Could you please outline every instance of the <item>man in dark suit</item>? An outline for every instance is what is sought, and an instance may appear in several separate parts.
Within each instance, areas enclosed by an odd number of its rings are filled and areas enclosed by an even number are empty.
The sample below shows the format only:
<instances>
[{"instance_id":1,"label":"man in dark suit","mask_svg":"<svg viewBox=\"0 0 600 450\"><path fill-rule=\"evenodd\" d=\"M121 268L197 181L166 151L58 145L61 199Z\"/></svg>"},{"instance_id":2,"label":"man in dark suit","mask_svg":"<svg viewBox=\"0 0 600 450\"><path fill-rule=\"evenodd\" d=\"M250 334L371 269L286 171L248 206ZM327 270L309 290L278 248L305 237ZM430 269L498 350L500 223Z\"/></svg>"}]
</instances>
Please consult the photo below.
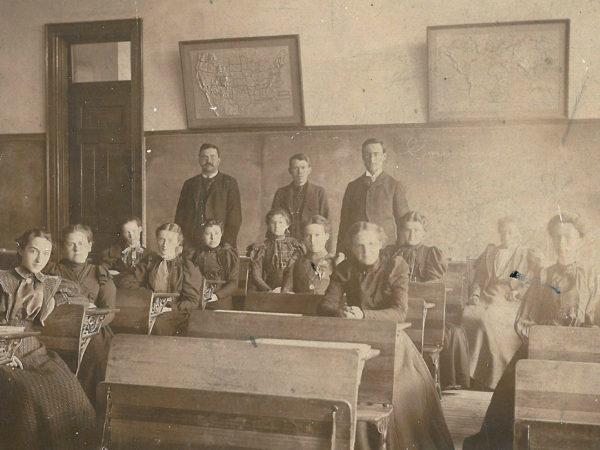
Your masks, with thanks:
<instances>
[{"instance_id":1,"label":"man in dark suit","mask_svg":"<svg viewBox=\"0 0 600 450\"><path fill-rule=\"evenodd\" d=\"M303 233L303 225L312 215L320 215L326 218L329 218L329 209L327 197L324 188L308 182L308 177L312 170L310 163L310 159L305 153L299 153L294 155L290 158L288 171L292 177L292 182L285 186L279 188L275 193L272 204L272 209L279 208L283 209L289 212L292 219L290 226L290 235L301 241Z\"/></svg>"},{"instance_id":2,"label":"man in dark suit","mask_svg":"<svg viewBox=\"0 0 600 450\"><path fill-rule=\"evenodd\" d=\"M220 158L219 150L215 145L206 143L199 148L199 161L202 173L185 181L180 194L175 217L175 222L181 226L184 235L186 246L199 246L201 242L200 226L209 219L214 219L223 223L223 235L222 240L235 248L238 235L242 220L240 195L237 181L229 175L219 172Z\"/></svg>"},{"instance_id":3,"label":"man in dark suit","mask_svg":"<svg viewBox=\"0 0 600 450\"><path fill-rule=\"evenodd\" d=\"M400 221L401 217L409 210L405 194L405 190L401 183L390 175L383 171L383 164L387 157L387 153L382 141L372 138L366 140L362 146L362 158L366 169L366 173L348 184L343 199L337 245L337 253L349 254L348 232L353 223L360 221L365 221L375 223L383 228L387 236L386 244L396 244Z\"/></svg>"}]
</instances>

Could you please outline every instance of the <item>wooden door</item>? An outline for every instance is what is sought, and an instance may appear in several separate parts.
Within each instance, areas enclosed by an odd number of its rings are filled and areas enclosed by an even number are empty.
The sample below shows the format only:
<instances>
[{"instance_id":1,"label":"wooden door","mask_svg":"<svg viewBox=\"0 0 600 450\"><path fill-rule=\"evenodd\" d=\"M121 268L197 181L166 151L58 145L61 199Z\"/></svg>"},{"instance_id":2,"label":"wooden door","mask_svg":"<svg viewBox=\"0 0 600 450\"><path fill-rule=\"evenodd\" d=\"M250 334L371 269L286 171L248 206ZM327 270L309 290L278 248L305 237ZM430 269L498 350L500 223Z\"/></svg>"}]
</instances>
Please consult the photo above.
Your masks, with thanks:
<instances>
[{"instance_id":1,"label":"wooden door","mask_svg":"<svg viewBox=\"0 0 600 450\"><path fill-rule=\"evenodd\" d=\"M113 238L118 221L124 216L132 213L133 172L133 159L130 127L131 81L110 81L112 82L71 83L69 90L69 222L87 224L93 229L95 244L93 248L97 251L108 246Z\"/></svg>"}]
</instances>

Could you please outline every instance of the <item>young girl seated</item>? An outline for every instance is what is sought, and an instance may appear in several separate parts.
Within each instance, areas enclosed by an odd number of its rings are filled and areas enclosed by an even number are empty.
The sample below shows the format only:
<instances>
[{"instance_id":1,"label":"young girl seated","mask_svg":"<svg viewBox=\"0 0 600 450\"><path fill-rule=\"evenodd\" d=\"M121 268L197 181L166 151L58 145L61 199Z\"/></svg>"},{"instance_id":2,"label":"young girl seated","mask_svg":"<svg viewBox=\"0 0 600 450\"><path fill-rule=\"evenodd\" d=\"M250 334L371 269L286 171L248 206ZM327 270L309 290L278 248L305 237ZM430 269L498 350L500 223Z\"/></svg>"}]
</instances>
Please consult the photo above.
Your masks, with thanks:
<instances>
[{"instance_id":1,"label":"young girl seated","mask_svg":"<svg viewBox=\"0 0 600 450\"><path fill-rule=\"evenodd\" d=\"M98 448L93 445L95 421L95 412L77 379L65 363L56 353L47 351L37 337L25 337L15 352L23 366L23 370L7 365L0 366L0 448L13 449L36 449L47 448L74 449ZM35 331L44 326L44 321L74 293L67 290L59 277L45 275L41 271L48 261L51 253L52 244L50 235L43 230L33 229L24 233L17 241L18 246L19 266L11 270L0 271L0 325L25 327L25 331Z\"/></svg>"},{"instance_id":2,"label":"young girl seated","mask_svg":"<svg viewBox=\"0 0 600 450\"><path fill-rule=\"evenodd\" d=\"M283 276L288 267L301 251L301 245L297 240L289 236L288 230L291 222L289 214L284 209L273 209L266 215L266 223L268 228L267 237L263 244L251 245L248 249L248 255L251 259L251 269L250 273L253 286L257 291L265 291L280 292L283 285Z\"/></svg>"},{"instance_id":3,"label":"young girl seated","mask_svg":"<svg viewBox=\"0 0 600 450\"><path fill-rule=\"evenodd\" d=\"M304 244L306 248L306 253L298 256L289 266L284 275L283 292L289 292L305 294L312 294L323 295L328 287L331 274L334 268L335 264L334 256L330 255L326 247L330 237L331 227L329 222L325 217L318 215L313 215L304 226Z\"/></svg>"},{"instance_id":4,"label":"young girl seated","mask_svg":"<svg viewBox=\"0 0 600 450\"><path fill-rule=\"evenodd\" d=\"M62 233L63 249L65 257L59 262L48 266L47 270L49 274L56 275L76 283L82 296L86 298L98 308L114 308L116 303L116 288L106 266L102 264L98 265L88 261L88 257L93 245L93 233L87 225L76 224L65 227ZM106 368L108 352L113 333L109 326L104 325L98 334L91 339L80 366L78 377L92 403L95 404L97 384L104 380L104 375ZM107 324L113 319L109 318L105 323Z\"/></svg>"},{"instance_id":5,"label":"young girl seated","mask_svg":"<svg viewBox=\"0 0 600 450\"><path fill-rule=\"evenodd\" d=\"M158 253L150 252L139 262L133 270L123 276L119 286L123 288L147 288L155 292L181 294L171 304L172 311L166 312L158 317L151 333L159 335L171 335L183 333L190 312L197 307L200 301L203 278L197 267L190 261L181 256L183 237L181 228L176 223L166 223L159 226L156 230Z\"/></svg>"},{"instance_id":6,"label":"young girl seated","mask_svg":"<svg viewBox=\"0 0 600 450\"><path fill-rule=\"evenodd\" d=\"M200 248L195 251L191 258L192 262L201 272L205 280L205 290L202 294L203 308L208 309L232 310L233 306L232 296L237 288L239 273L239 257L235 249L228 244L221 241L223 230L222 224L215 220L208 220L201 228L201 236L202 244Z\"/></svg>"}]
</instances>

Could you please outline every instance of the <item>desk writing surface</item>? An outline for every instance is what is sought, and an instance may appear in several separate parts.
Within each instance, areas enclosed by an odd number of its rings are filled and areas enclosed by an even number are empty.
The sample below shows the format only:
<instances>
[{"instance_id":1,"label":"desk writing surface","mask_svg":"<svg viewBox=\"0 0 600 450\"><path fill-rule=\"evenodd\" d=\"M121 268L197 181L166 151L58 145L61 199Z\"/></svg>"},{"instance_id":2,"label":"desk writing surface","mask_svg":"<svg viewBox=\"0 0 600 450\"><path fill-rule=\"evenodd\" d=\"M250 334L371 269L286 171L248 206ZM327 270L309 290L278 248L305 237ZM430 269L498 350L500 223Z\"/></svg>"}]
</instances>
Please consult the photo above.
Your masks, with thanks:
<instances>
[{"instance_id":1,"label":"desk writing surface","mask_svg":"<svg viewBox=\"0 0 600 450\"><path fill-rule=\"evenodd\" d=\"M246 311L237 313L225 313L214 311L202 311L196 310L191 315L186 335L193 337L242 340L247 342L251 339L265 338L270 339L284 339L335 342L355 342L367 344L381 352L377 358L366 361L360 384L359 399L364 402L383 403L392 403L396 375L400 367L403 346L412 346L403 330L407 325L389 321L365 320L353 320L334 317L289 316L266 314L250 314Z\"/></svg>"},{"instance_id":2,"label":"desk writing surface","mask_svg":"<svg viewBox=\"0 0 600 450\"><path fill-rule=\"evenodd\" d=\"M357 353L349 349L315 348L288 346L285 352L273 345L259 345L245 341L216 339L130 335L121 334L114 337L111 346L105 378L107 382L139 385L222 391L321 398L344 399L355 405L360 377L360 359Z\"/></svg>"},{"instance_id":3,"label":"desk writing surface","mask_svg":"<svg viewBox=\"0 0 600 450\"><path fill-rule=\"evenodd\" d=\"M565 423L600 426L600 364L594 363L539 360L526 359L518 362L516 370L515 409L515 421L534 421L556 423Z\"/></svg>"},{"instance_id":4,"label":"desk writing surface","mask_svg":"<svg viewBox=\"0 0 600 450\"><path fill-rule=\"evenodd\" d=\"M212 311L221 313L240 314L262 315L281 316L289 316L302 317L302 314L290 313L267 312L255 311L248 311L226 310L214 310Z\"/></svg>"},{"instance_id":5,"label":"desk writing surface","mask_svg":"<svg viewBox=\"0 0 600 450\"><path fill-rule=\"evenodd\" d=\"M282 339L259 338L255 340L256 343L271 344L277 345L309 347L321 348L344 349L358 349L361 360L366 361L379 355L380 351L377 349L373 349L370 345L366 344L346 342L315 341L311 340Z\"/></svg>"},{"instance_id":6,"label":"desk writing surface","mask_svg":"<svg viewBox=\"0 0 600 450\"><path fill-rule=\"evenodd\" d=\"M600 363L600 328L592 327L563 327L543 325L536 325L531 328L529 338L529 359L550 360L581 362Z\"/></svg>"}]
</instances>

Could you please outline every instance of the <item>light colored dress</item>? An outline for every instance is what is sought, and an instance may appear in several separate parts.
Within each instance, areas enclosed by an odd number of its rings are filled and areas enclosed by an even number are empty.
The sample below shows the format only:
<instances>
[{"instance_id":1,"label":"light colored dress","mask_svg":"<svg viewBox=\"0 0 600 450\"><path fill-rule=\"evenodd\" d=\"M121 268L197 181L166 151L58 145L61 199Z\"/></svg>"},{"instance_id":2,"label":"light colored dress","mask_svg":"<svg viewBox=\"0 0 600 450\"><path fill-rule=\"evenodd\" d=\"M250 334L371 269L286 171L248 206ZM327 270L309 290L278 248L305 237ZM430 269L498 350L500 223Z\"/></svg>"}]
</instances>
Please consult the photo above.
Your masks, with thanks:
<instances>
[{"instance_id":1,"label":"light colored dress","mask_svg":"<svg viewBox=\"0 0 600 450\"><path fill-rule=\"evenodd\" d=\"M514 249L506 249L490 244L476 262L474 279L470 295L477 294L481 296L477 305L466 305L463 311L462 323L468 338L470 375L475 380L490 389L494 389L506 367L520 346L521 341L514 330L514 322L523 295L537 270L539 259L532 250L522 247ZM517 290L517 301L510 301L508 296L511 290ZM520 273L519 277L510 277L516 271Z\"/></svg>"}]
</instances>

